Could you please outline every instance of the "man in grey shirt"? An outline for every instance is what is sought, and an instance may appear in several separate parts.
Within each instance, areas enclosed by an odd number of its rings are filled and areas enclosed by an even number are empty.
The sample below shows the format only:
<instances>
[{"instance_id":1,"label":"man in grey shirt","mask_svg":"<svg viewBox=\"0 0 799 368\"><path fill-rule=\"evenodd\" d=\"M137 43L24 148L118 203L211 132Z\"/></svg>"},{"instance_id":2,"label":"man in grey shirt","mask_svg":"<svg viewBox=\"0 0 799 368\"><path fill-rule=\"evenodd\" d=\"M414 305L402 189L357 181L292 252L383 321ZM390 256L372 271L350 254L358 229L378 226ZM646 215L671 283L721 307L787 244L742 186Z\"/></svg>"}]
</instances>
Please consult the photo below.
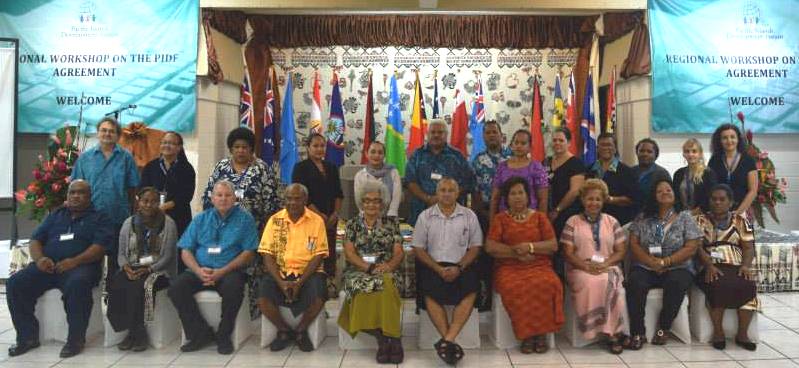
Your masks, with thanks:
<instances>
[{"instance_id":1,"label":"man in grey shirt","mask_svg":"<svg viewBox=\"0 0 799 368\"><path fill-rule=\"evenodd\" d=\"M414 230L414 241L415 255L420 265L417 271L418 290L424 298L425 306L431 320L442 337L434 346L439 357L449 364L454 364L463 357L463 349L454 342L472 312L479 286L477 272L472 266L480 252L483 237L477 217L473 211L457 203L459 191L458 183L452 178L444 177L436 184L436 203L422 212L419 216ZM452 321L448 322L444 305L455 305Z\"/></svg>"}]
</instances>

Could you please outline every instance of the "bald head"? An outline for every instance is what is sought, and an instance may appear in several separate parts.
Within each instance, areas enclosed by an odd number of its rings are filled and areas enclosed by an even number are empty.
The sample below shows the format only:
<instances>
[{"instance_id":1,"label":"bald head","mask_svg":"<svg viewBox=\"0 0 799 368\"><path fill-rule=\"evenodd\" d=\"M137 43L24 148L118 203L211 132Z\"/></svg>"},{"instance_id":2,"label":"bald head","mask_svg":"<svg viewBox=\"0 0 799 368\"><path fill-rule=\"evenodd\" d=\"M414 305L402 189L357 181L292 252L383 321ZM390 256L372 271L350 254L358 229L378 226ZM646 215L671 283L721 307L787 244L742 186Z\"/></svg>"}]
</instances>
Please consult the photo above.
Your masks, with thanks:
<instances>
[{"instance_id":1,"label":"bald head","mask_svg":"<svg viewBox=\"0 0 799 368\"><path fill-rule=\"evenodd\" d=\"M91 188L88 182L82 179L78 179L73 181L69 184L66 203L66 207L73 211L81 212L91 206Z\"/></svg>"}]
</instances>

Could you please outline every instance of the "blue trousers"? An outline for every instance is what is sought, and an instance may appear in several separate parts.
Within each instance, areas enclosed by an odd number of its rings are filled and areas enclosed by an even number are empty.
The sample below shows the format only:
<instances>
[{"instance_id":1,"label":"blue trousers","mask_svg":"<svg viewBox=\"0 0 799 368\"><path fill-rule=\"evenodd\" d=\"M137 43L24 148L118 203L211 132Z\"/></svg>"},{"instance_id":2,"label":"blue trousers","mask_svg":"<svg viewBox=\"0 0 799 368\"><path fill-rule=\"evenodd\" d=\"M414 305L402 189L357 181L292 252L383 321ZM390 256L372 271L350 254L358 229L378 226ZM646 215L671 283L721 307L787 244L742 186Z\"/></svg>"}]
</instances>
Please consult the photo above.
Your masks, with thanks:
<instances>
[{"instance_id":1,"label":"blue trousers","mask_svg":"<svg viewBox=\"0 0 799 368\"><path fill-rule=\"evenodd\" d=\"M93 304L92 289L98 283L101 271L98 263L81 265L63 274L51 274L40 271L36 265L32 264L11 276L6 283L7 303L13 324L17 333L17 343L39 341L39 325L34 313L37 299L50 289L57 288L61 291L68 324L68 342L84 342Z\"/></svg>"}]
</instances>

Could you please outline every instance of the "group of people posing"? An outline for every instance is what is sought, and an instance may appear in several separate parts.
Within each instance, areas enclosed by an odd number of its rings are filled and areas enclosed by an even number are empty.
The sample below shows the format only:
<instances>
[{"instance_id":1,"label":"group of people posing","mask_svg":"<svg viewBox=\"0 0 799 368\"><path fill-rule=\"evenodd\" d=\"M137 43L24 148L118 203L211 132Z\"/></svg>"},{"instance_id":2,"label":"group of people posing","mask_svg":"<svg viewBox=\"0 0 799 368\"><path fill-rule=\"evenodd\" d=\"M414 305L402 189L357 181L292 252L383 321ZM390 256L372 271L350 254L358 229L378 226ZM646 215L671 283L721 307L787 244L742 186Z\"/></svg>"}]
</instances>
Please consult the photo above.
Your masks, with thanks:
<instances>
[{"instance_id":1,"label":"group of people posing","mask_svg":"<svg viewBox=\"0 0 799 368\"><path fill-rule=\"evenodd\" d=\"M377 141L368 146L368 165L354 177L354 200L360 212L346 222L343 247L345 262L341 287L345 294L338 323L351 337L363 332L378 339L376 362L398 364L404 356L400 338L402 304L396 284L404 254L398 216L404 188L409 197L418 298L441 336L433 349L448 364L456 364L465 353L455 341L474 309L489 307L494 290L506 309L523 354L547 352L546 336L564 325L564 298L572 298L579 331L588 339L603 339L612 353L639 349L647 342L643 319L648 290L663 287L663 302L652 344L664 344L687 291L694 282L705 292L714 329L713 346L722 350L726 343L721 319L726 308L738 308L739 328L734 342L749 350L757 348L747 337L748 324L758 307L751 267L754 257L753 230L745 215L757 192L757 173L753 160L743 152L744 143L737 126L722 124L712 136L712 157L706 166L700 142L690 138L682 148L687 165L671 175L656 163L660 148L654 140L644 139L635 146L639 164L631 169L619 160L614 135L598 136L598 160L589 168L569 153L570 131L557 128L552 134L552 155L543 163L530 159L531 134L519 129L504 148L500 124L486 121L483 133L487 148L470 163L446 142L447 124L433 119L428 126L428 141L410 156L403 176L384 160L385 146ZM233 129L226 138L230 156L216 163L203 195L204 211L192 218L189 203L194 196L195 172L183 152L181 135L168 131L161 143L161 156L148 164L139 176L131 155L117 145L121 127L109 117L97 124L99 145L86 151L75 164L65 206L52 212L31 236L31 265L11 276L7 284L7 300L18 340L8 351L12 357L39 346L38 323L34 315L36 300L49 288L62 290L70 331L60 356L73 356L83 350L94 288L101 277L100 260L108 254L108 318L115 330L129 332L118 348L142 352L149 345L145 324L153 319L155 293L165 289L180 317L187 340L181 351L196 351L216 341L218 353L232 354L231 332L248 287L253 305L279 330L269 349L279 351L295 343L302 352L314 350L307 329L320 313L327 298L327 279L335 275L336 234L343 195L337 167L324 159L328 139L315 133L306 139L308 158L295 166L291 184L282 190L274 168L254 156L255 136L246 128ZM221 322L213 329L202 316L193 295L202 290L216 290L222 298ZM280 314L281 306L300 318L292 327Z\"/></svg>"}]
</instances>

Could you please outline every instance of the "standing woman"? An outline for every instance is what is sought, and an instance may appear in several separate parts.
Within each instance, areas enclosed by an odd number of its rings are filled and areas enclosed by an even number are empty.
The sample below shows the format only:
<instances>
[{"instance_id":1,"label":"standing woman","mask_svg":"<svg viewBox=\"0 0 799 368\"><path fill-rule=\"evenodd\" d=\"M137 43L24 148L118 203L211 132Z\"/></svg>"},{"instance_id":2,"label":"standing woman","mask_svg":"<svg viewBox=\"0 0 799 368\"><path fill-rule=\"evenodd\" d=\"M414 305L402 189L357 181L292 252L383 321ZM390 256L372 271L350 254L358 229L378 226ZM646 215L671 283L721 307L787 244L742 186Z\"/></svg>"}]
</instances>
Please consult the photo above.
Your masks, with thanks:
<instances>
[{"instance_id":1,"label":"standing woman","mask_svg":"<svg viewBox=\"0 0 799 368\"><path fill-rule=\"evenodd\" d=\"M155 293L169 285L168 279L176 275L176 249L177 235L175 222L159 209L159 191L152 187L144 187L137 194L137 212L123 223L119 236L119 248L118 261L120 268L111 281L107 313L110 322L115 331L128 330L128 336L117 346L121 350L143 351L147 349L148 338L144 323L152 318L154 309Z\"/></svg>"},{"instance_id":2,"label":"standing woman","mask_svg":"<svg viewBox=\"0 0 799 368\"><path fill-rule=\"evenodd\" d=\"M192 218L190 203L194 195L196 179L195 169L188 161L183 148L183 138L178 132L170 131L163 136L160 145L160 157L149 162L142 171L141 187L153 187L159 191L159 197L160 209L174 221L177 227L178 237L182 235Z\"/></svg>"},{"instance_id":3,"label":"standing woman","mask_svg":"<svg viewBox=\"0 0 799 368\"><path fill-rule=\"evenodd\" d=\"M571 132L565 128L556 128L552 134L552 142L553 156L549 157L547 164L549 184L553 206L549 213L549 219L555 228L556 234L559 237L567 220L572 216L579 213L581 205L578 196L585 180L585 169L581 161L570 153L568 149L571 138Z\"/></svg>"},{"instance_id":4,"label":"standing woman","mask_svg":"<svg viewBox=\"0 0 799 368\"><path fill-rule=\"evenodd\" d=\"M640 198L635 174L631 168L620 161L617 155L617 145L616 140L612 133L601 133L597 139L597 160L589 170L591 176L602 180L608 185L609 195L604 204L604 212L616 218L622 226L633 220L637 212L636 203Z\"/></svg>"},{"instance_id":5,"label":"standing woman","mask_svg":"<svg viewBox=\"0 0 799 368\"><path fill-rule=\"evenodd\" d=\"M716 129L711 138L712 155L708 166L715 172L718 183L728 184L733 190L734 197L733 208L734 213L745 215L757 195L758 187L758 176L755 162L745 151L746 146L739 128L732 124L723 124Z\"/></svg>"},{"instance_id":6,"label":"standing woman","mask_svg":"<svg viewBox=\"0 0 799 368\"><path fill-rule=\"evenodd\" d=\"M506 203L502 202L500 192L502 185L512 177L518 176L524 178L529 185L528 192L530 197L529 208L537 210L543 214L547 214L547 209L549 192L547 174L543 166L538 162L530 158L531 132L521 129L515 132L511 140L512 156L499 164L492 184L493 188L489 213L491 220L499 211L504 211L507 207Z\"/></svg>"},{"instance_id":7,"label":"standing woman","mask_svg":"<svg viewBox=\"0 0 799 368\"><path fill-rule=\"evenodd\" d=\"M308 158L296 164L292 174L292 182L304 184L308 189L309 194L308 205L309 209L323 217L327 230L329 255L324 261L324 270L331 278L335 277L336 261L336 231L343 197L338 168L329 161L324 160L327 143L327 138L317 133L312 133L307 141Z\"/></svg>"},{"instance_id":8,"label":"standing woman","mask_svg":"<svg viewBox=\"0 0 799 368\"><path fill-rule=\"evenodd\" d=\"M692 284L695 272L692 260L699 245L702 235L690 213L686 211L678 212L674 209L675 200L671 182L666 178L658 178L652 185L650 193L645 202L643 212L629 228L630 250L632 254L632 268L628 277L628 283L626 291L631 336L625 348L638 351L646 340L644 324L647 294L651 288L663 288L663 301L652 343L656 345L665 345L673 322L679 311L688 289Z\"/></svg>"},{"instance_id":9,"label":"standing woman","mask_svg":"<svg viewBox=\"0 0 799 368\"><path fill-rule=\"evenodd\" d=\"M234 184L234 192L239 204L251 214L260 230L264 226L268 218L282 207L278 193L278 180L275 171L262 160L254 156L255 136L253 132L247 128L241 127L233 129L228 135L226 143L230 153L230 157L220 160L213 169L203 196L203 209L212 208L211 197L215 183L221 180L226 180Z\"/></svg>"},{"instance_id":10,"label":"standing woman","mask_svg":"<svg viewBox=\"0 0 799 368\"><path fill-rule=\"evenodd\" d=\"M384 205L387 210L387 216L396 218L402 197L402 183L397 168L390 164L386 164L384 160L385 156L385 145L381 142L371 142L368 148L367 154L368 164L354 176L354 193L359 193L360 190L368 180L374 180L381 181L388 190L388 197Z\"/></svg>"},{"instance_id":11,"label":"standing woman","mask_svg":"<svg viewBox=\"0 0 799 368\"><path fill-rule=\"evenodd\" d=\"M696 212L703 212L708 210L710 190L716 183L716 176L714 171L705 166L703 149L699 141L694 138L690 138L682 145L683 156L687 163L687 166L681 168L676 171L674 175L673 190L676 195L676 206L678 210L688 210L693 212L698 208L700 209Z\"/></svg>"}]
</instances>

